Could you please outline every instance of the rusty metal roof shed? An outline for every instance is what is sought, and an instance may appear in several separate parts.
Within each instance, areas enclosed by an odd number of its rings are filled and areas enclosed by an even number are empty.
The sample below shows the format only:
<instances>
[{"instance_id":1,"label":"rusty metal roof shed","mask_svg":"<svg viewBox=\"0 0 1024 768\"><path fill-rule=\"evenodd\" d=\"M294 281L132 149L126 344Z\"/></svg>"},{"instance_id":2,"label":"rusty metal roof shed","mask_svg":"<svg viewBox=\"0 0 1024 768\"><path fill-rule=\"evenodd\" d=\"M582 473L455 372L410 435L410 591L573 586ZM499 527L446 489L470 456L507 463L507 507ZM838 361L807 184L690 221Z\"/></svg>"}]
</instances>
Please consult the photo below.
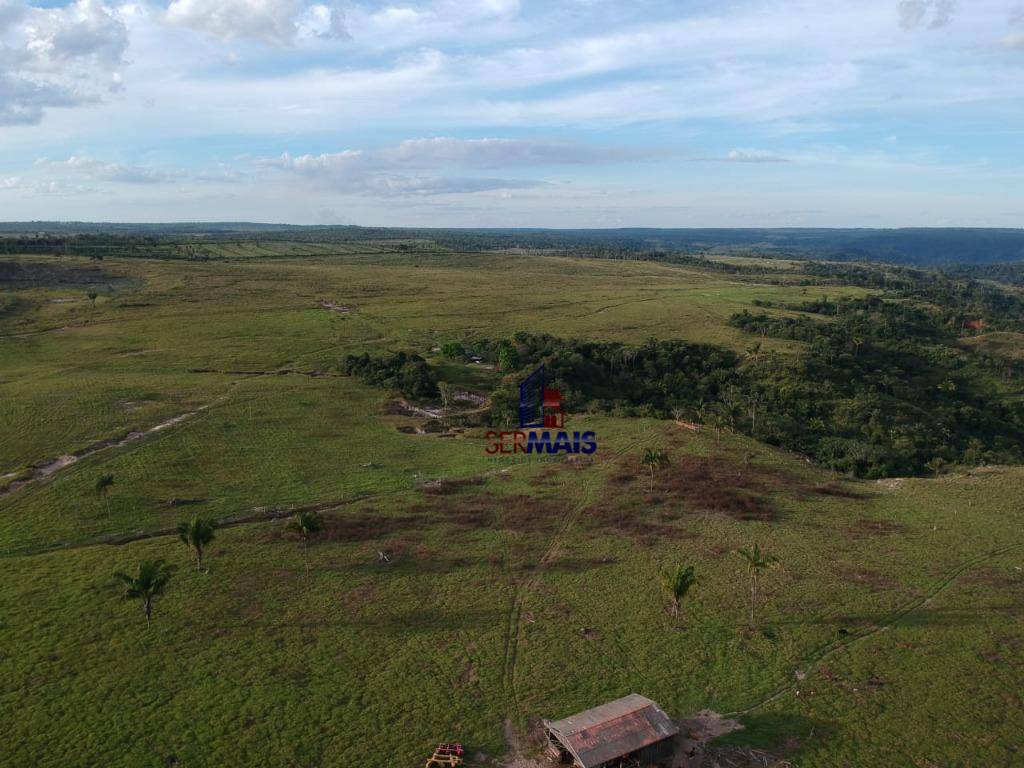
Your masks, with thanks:
<instances>
[{"instance_id":1,"label":"rusty metal roof shed","mask_svg":"<svg viewBox=\"0 0 1024 768\"><path fill-rule=\"evenodd\" d=\"M582 768L597 768L675 737L679 731L678 727L653 701L637 694L630 695L557 721L544 720L544 725L550 735L563 745Z\"/></svg>"}]
</instances>

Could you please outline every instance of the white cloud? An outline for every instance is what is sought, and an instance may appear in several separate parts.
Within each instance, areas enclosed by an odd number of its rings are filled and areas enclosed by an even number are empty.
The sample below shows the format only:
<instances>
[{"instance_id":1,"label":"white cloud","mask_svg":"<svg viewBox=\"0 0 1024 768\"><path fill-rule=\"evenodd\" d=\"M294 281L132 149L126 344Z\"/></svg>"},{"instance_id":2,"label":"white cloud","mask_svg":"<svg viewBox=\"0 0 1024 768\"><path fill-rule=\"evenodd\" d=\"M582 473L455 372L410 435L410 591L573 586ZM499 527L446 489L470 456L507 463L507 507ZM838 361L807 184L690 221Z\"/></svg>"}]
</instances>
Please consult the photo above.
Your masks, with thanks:
<instances>
[{"instance_id":1,"label":"white cloud","mask_svg":"<svg viewBox=\"0 0 1024 768\"><path fill-rule=\"evenodd\" d=\"M280 169L311 180L318 185L332 190L379 197L420 196L460 193L470 193L498 189L523 188L541 185L541 182L525 180L484 178L455 178L402 174L387 169L392 165L376 156L356 150L348 150L338 153L292 156L287 152L277 159L258 161L261 165Z\"/></svg>"},{"instance_id":2,"label":"white cloud","mask_svg":"<svg viewBox=\"0 0 1024 768\"><path fill-rule=\"evenodd\" d=\"M99 0L79 0L72 5L62 9L35 9L25 18L26 48L33 57L37 65L60 67L72 61L91 60L107 67L118 67L128 46L128 38L125 26Z\"/></svg>"},{"instance_id":3,"label":"white cloud","mask_svg":"<svg viewBox=\"0 0 1024 768\"><path fill-rule=\"evenodd\" d=\"M1002 38L1001 42L1004 47L1012 49L1020 49L1024 50L1024 32L1016 32L1016 31ZM1013 9L1007 23L1011 27L1024 27L1024 7Z\"/></svg>"},{"instance_id":4,"label":"white cloud","mask_svg":"<svg viewBox=\"0 0 1024 768\"><path fill-rule=\"evenodd\" d=\"M87 156L73 155L66 160L57 162L40 161L37 165L48 166L53 169L65 169L98 180L122 183L141 184L163 183L180 180L185 174L181 171L150 168L141 166L117 163L106 163Z\"/></svg>"},{"instance_id":5,"label":"white cloud","mask_svg":"<svg viewBox=\"0 0 1024 768\"><path fill-rule=\"evenodd\" d=\"M747 163L751 164L780 163L789 163L789 159L772 152L756 149L732 149L724 155L718 156L708 156L688 158L693 162Z\"/></svg>"},{"instance_id":6,"label":"white cloud","mask_svg":"<svg viewBox=\"0 0 1024 768\"><path fill-rule=\"evenodd\" d=\"M192 172L179 168L157 167L115 162L105 162L86 155L72 155L65 160L57 161L41 158L35 162L34 166L49 177L48 181L65 182L71 177L86 178L95 182L108 182L118 184L142 185L179 184L185 182L214 183L234 183L246 179L245 175L234 169L221 166L211 171Z\"/></svg>"},{"instance_id":7,"label":"white cloud","mask_svg":"<svg viewBox=\"0 0 1024 768\"><path fill-rule=\"evenodd\" d=\"M342 11L335 7L322 4L307 5L301 0L172 0L162 17L169 24L189 28L212 37L226 39L250 39L276 45L289 45L301 34L306 36L343 38L348 36Z\"/></svg>"},{"instance_id":8,"label":"white cloud","mask_svg":"<svg viewBox=\"0 0 1024 768\"><path fill-rule=\"evenodd\" d=\"M344 12L339 8L322 4L315 4L306 8L296 21L297 32L300 37L312 37L346 39L350 37L346 26Z\"/></svg>"},{"instance_id":9,"label":"white cloud","mask_svg":"<svg viewBox=\"0 0 1024 768\"><path fill-rule=\"evenodd\" d=\"M901 0L898 6L898 11L900 26L905 30L910 31L925 26L930 29L937 29L947 26L952 19L956 6L955 0Z\"/></svg>"},{"instance_id":10,"label":"white cloud","mask_svg":"<svg viewBox=\"0 0 1024 768\"><path fill-rule=\"evenodd\" d=\"M652 153L575 143L501 138L467 139L438 137L405 140L396 146L371 151L351 150L334 153L292 155L286 152L277 158L257 160L258 165L287 171L312 179L331 188L384 196L468 193L502 189L516 189L543 186L546 182L533 180L481 177L455 177L409 174L409 169L513 169L530 166L546 166L564 164L598 164L650 157Z\"/></svg>"},{"instance_id":11,"label":"white cloud","mask_svg":"<svg viewBox=\"0 0 1024 768\"><path fill-rule=\"evenodd\" d=\"M532 180L470 177L454 178L441 177L407 176L376 174L361 178L353 190L373 195L385 197L398 196L430 196L435 195L477 193L498 190L524 189L545 186L546 182Z\"/></svg>"},{"instance_id":12,"label":"white cloud","mask_svg":"<svg viewBox=\"0 0 1024 768\"><path fill-rule=\"evenodd\" d=\"M729 151L723 160L727 162L750 163L769 163L788 162L787 159L776 154L762 150L750 149L734 149Z\"/></svg>"},{"instance_id":13,"label":"white cloud","mask_svg":"<svg viewBox=\"0 0 1024 768\"><path fill-rule=\"evenodd\" d=\"M275 219L278 204L300 218L328 205L356 221L389 220L402 211L431 221L435 210L477 206L478 214L510 193L529 224L527 199L545 199L533 211L551 224L571 193L589 185L596 191L577 209L600 223L606 202L654 218L660 196L685 199L692 174L722 185L722 195L742 176L743 194L797 197L805 179L850 172L833 210L850 221L863 209L840 202L881 199L862 191L913 187L913 168L902 183L890 187L892 159L864 162L855 157L816 158L806 142L844 145L857 154L897 131L903 148L919 144L959 167L988 156L991 166L957 176L958 206L1021 187L994 183L995 169L1020 167L1019 151L1005 139L986 141L988 134L1009 135L1021 116L1020 60L1024 28L1007 22L1019 0L974 0L953 5L937 0L737 0L733 3L588 0L555 3L473 0L99 0L48 9L0 0L0 123L36 125L2 129L0 177L21 177L25 198L39 176L99 187L106 197L58 208L67 215L110 216L112 208L142 217L249 215L250 203ZM214 166L218 157L278 155L286 147L296 154L273 165L236 162L261 183L213 190L214 182L231 180ZM69 155L100 157L91 168L52 165L35 171L22 168L25 157ZM196 208L176 207L178 185L190 189ZM541 184L540 180L572 180L511 193L498 185ZM445 190L475 190L475 199L440 200ZM7 215L31 210L6 194ZM808 200L786 199L786 210L805 210ZM931 184L918 199L939 199L941 190ZM166 167L149 169L145 159L158 156ZM702 198L686 202L696 210L710 210ZM673 147L658 154L631 147ZM41 7L69 2L30 0ZM184 171L207 163L212 172ZM395 136L429 136L399 143ZM324 146L350 150L318 154Z\"/></svg>"},{"instance_id":14,"label":"white cloud","mask_svg":"<svg viewBox=\"0 0 1024 768\"><path fill-rule=\"evenodd\" d=\"M123 23L97 0L79 0L67 7L46 9L3 2L0 6L0 119L0 125L33 124L40 122L46 109L97 103L103 93L120 84L120 69L128 43L127 31Z\"/></svg>"},{"instance_id":15,"label":"white cloud","mask_svg":"<svg viewBox=\"0 0 1024 768\"><path fill-rule=\"evenodd\" d=\"M504 138L462 139L446 137L407 139L396 147L380 151L377 157L388 162L416 167L452 165L481 168L492 168L571 164L596 164L639 159L651 156L651 152L611 147L603 147L571 142L509 139Z\"/></svg>"}]
</instances>

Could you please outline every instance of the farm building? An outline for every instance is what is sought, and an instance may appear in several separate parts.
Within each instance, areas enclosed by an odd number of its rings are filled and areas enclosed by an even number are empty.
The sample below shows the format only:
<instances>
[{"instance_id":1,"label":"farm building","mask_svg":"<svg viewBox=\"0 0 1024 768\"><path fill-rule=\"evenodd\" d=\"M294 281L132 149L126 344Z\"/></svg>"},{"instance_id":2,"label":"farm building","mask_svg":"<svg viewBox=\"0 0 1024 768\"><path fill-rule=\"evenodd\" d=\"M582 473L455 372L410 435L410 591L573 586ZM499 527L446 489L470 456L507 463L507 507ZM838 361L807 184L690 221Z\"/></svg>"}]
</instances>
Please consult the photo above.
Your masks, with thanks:
<instances>
[{"instance_id":1,"label":"farm building","mask_svg":"<svg viewBox=\"0 0 1024 768\"><path fill-rule=\"evenodd\" d=\"M561 763L571 763L578 768L613 768L667 764L672 758L674 738L680 729L653 701L637 694L630 695L557 721L544 720L543 724L548 738L549 753Z\"/></svg>"}]
</instances>

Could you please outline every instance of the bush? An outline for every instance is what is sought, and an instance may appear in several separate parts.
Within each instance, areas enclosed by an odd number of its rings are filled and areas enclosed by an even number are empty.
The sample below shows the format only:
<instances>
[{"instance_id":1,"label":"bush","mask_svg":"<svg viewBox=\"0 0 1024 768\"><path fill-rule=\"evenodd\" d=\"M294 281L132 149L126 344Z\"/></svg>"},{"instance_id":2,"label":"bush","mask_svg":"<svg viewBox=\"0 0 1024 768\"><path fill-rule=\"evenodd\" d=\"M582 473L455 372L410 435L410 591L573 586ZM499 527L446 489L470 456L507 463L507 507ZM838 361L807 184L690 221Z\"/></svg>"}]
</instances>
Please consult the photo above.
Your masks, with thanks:
<instances>
[{"instance_id":1,"label":"bush","mask_svg":"<svg viewBox=\"0 0 1024 768\"><path fill-rule=\"evenodd\" d=\"M364 383L398 391L410 399L431 399L439 396L436 376L424 359L418 355L400 352L386 357L375 358L366 353L346 356L340 367L343 373L360 378Z\"/></svg>"}]
</instances>

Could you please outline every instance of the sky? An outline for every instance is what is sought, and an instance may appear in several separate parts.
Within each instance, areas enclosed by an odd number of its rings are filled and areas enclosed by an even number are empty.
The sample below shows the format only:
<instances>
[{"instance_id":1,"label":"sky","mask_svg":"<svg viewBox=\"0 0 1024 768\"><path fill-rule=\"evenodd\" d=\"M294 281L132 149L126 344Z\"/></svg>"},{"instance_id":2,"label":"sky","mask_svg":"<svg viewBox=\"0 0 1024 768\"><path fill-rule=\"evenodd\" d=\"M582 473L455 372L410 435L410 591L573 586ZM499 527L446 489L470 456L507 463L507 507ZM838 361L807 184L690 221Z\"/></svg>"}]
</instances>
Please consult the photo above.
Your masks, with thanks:
<instances>
[{"instance_id":1,"label":"sky","mask_svg":"<svg viewBox=\"0 0 1024 768\"><path fill-rule=\"evenodd\" d=\"M34 2L0 0L0 220L213 221L460 227L1024 226L1024 0L563 0L205 0Z\"/></svg>"}]
</instances>

